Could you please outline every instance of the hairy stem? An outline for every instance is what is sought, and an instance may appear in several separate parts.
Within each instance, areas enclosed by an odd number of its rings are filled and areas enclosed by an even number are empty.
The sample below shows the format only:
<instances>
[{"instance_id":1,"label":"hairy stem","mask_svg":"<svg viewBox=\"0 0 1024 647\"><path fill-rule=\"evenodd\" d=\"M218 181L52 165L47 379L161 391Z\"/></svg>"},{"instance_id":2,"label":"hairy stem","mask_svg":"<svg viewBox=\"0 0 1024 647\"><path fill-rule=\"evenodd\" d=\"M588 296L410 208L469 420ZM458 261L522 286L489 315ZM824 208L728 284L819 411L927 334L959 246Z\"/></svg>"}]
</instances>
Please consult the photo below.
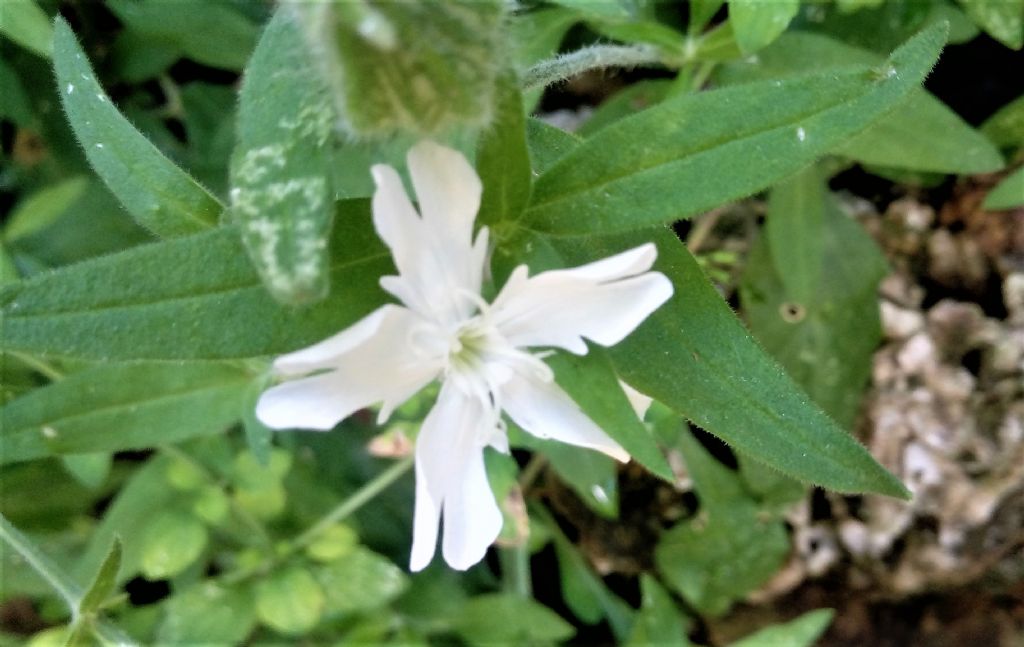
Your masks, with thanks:
<instances>
[{"instance_id":1,"label":"hairy stem","mask_svg":"<svg viewBox=\"0 0 1024 647\"><path fill-rule=\"evenodd\" d=\"M588 70L616 67L655 66L664 64L662 56L656 48L644 45L621 46L617 45L594 45L538 63L527 71L522 80L523 91L529 91L542 88L565 80Z\"/></svg>"}]
</instances>

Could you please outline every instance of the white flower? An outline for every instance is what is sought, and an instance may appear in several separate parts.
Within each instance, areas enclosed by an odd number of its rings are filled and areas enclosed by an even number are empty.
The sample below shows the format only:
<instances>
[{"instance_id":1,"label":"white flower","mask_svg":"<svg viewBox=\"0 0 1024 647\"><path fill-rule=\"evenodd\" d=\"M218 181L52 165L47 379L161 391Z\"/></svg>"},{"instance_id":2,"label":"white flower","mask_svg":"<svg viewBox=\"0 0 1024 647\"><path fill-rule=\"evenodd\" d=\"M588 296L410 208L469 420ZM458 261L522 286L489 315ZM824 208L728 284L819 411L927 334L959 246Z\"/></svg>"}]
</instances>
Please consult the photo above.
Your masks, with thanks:
<instances>
[{"instance_id":1,"label":"white flower","mask_svg":"<svg viewBox=\"0 0 1024 647\"><path fill-rule=\"evenodd\" d=\"M257 405L257 418L272 428L330 429L355 411L380 402L381 423L402 403L435 379L442 383L437 402L424 420L415 449L416 494L411 569L422 570L434 556L441 513L444 517L443 557L454 568L465 569L480 561L501 530L502 516L485 474L484 447L509 452L502 413L533 435L598 450L625 462L629 455L582 411L554 381L552 371L532 348L563 349L580 355L588 352L584 338L606 347L620 341L672 295L672 285L664 275L649 271L657 254L651 243L574 269L548 271L529 278L527 266L518 266L490 305L480 295L488 248L488 230L483 227L473 241L473 223L480 204L481 182L461 153L427 141L409 150L408 165L419 204L419 214L410 202L397 171L386 165L374 165L373 219L378 234L390 248L399 275L383 277L380 284L404 305L386 304L333 337L305 349L279 357L273 365L278 375L293 378L264 392Z\"/></svg>"}]
</instances>

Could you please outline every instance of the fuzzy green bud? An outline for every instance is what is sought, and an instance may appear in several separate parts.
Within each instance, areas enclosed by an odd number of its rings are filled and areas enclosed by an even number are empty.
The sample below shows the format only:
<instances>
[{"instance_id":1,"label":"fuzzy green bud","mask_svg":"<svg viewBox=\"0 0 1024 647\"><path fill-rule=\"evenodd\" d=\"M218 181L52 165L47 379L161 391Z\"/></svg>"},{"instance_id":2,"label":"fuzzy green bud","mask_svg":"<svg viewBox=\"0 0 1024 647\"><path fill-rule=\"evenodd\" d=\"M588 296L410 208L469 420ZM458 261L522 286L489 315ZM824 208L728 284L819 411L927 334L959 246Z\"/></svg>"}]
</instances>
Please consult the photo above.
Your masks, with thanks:
<instances>
[{"instance_id":1,"label":"fuzzy green bud","mask_svg":"<svg viewBox=\"0 0 1024 647\"><path fill-rule=\"evenodd\" d=\"M346 3L317 2L294 5L331 88L343 131L356 138L381 137L404 133L431 137L459 127L483 128L492 118L496 78L503 56L501 28L505 5L499 0L425 0L421 2L395 2L388 0L360 0Z\"/></svg>"}]
</instances>

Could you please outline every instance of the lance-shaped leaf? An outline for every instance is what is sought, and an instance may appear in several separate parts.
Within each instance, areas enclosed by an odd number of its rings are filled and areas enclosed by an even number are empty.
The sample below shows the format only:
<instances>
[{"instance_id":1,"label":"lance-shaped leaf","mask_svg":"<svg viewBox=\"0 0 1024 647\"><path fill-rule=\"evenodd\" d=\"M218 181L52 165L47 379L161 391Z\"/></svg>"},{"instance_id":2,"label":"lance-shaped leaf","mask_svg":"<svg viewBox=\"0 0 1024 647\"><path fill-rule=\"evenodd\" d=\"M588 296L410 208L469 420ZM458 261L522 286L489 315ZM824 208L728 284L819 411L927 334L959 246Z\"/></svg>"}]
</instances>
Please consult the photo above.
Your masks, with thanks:
<instances>
[{"instance_id":1,"label":"lance-shaped leaf","mask_svg":"<svg viewBox=\"0 0 1024 647\"><path fill-rule=\"evenodd\" d=\"M883 255L866 231L839 209L819 170L812 168L773 189L763 239L756 245L745 268L740 292L745 315L755 336L820 406L847 428L852 427L871 368L872 353L881 338L877 285L888 269Z\"/></svg>"},{"instance_id":2,"label":"lance-shaped leaf","mask_svg":"<svg viewBox=\"0 0 1024 647\"><path fill-rule=\"evenodd\" d=\"M757 191L796 171L873 122L917 88L937 58L946 37L946 26L939 24L925 30L897 50L883 66L751 84L678 97L608 127L563 158L535 182L531 206L523 216L532 228L558 234L630 230L691 215Z\"/></svg>"},{"instance_id":3,"label":"lance-shaped leaf","mask_svg":"<svg viewBox=\"0 0 1024 647\"><path fill-rule=\"evenodd\" d=\"M914 88L903 101L887 115L851 139L838 145L833 151L857 161L877 165L943 173L978 173L996 171L1003 166L1003 161L995 147L981 134L972 128L944 104L922 88ZM842 69L851 64L878 65L885 63L884 57L870 50L862 49L820 34L796 32L785 34L774 44L758 53L756 58L733 62L723 68L718 75L719 82L729 83L786 78L831 68Z\"/></svg>"},{"instance_id":4,"label":"lance-shaped leaf","mask_svg":"<svg viewBox=\"0 0 1024 647\"><path fill-rule=\"evenodd\" d=\"M481 224L491 225L506 220L517 218L529 200L532 178L529 154L527 149L523 103L514 75L508 73L501 77L498 89L498 106L496 119L482 135L478 143L477 169L483 183L479 220Z\"/></svg>"},{"instance_id":5,"label":"lance-shaped leaf","mask_svg":"<svg viewBox=\"0 0 1024 647\"><path fill-rule=\"evenodd\" d=\"M550 237L551 245L560 251L568 266L590 259L605 257L653 239L659 250L655 268L670 278L676 290L672 299L653 314L636 331L609 351L617 373L631 386L670 407L739 450L795 478L843 492L877 492L899 497L907 496L902 484L872 458L868 451L809 400L805 394L755 342L700 269L695 259L669 230L660 229L587 239Z\"/></svg>"},{"instance_id":6,"label":"lance-shaped leaf","mask_svg":"<svg viewBox=\"0 0 1024 647\"><path fill-rule=\"evenodd\" d=\"M386 300L376 280L392 267L388 254L371 229L368 201L354 201L340 204L338 226L333 229L331 271L336 282L344 281L345 290L335 290L328 299L307 308L282 307L268 295L247 257L236 228L228 227L186 238L140 246L130 250L63 268L0 288L0 315L3 319L2 347L29 353L106 360L159 359L226 359L278 354L309 345L339 331Z\"/></svg>"},{"instance_id":7,"label":"lance-shaped leaf","mask_svg":"<svg viewBox=\"0 0 1024 647\"><path fill-rule=\"evenodd\" d=\"M220 203L191 177L167 158L131 124L114 106L97 81L85 55L70 28L62 18L55 22L54 52L53 56L59 94L70 123L90 163L112 192L139 223L161 237L169 237L202 231L214 224L222 210Z\"/></svg>"},{"instance_id":8,"label":"lance-shaped leaf","mask_svg":"<svg viewBox=\"0 0 1024 647\"><path fill-rule=\"evenodd\" d=\"M156 363L99 365L35 390L5 405L0 411L2 456L0 463L34 459L51 455L147 448L205 434L222 432L242 416L247 386L253 379L252 373L234 364L212 363Z\"/></svg>"},{"instance_id":9,"label":"lance-shaped leaf","mask_svg":"<svg viewBox=\"0 0 1024 647\"><path fill-rule=\"evenodd\" d=\"M47 15L38 5L35 0L4 0L0 15L0 33L17 43L41 56L49 58L52 52L53 29Z\"/></svg>"},{"instance_id":10,"label":"lance-shaped leaf","mask_svg":"<svg viewBox=\"0 0 1024 647\"><path fill-rule=\"evenodd\" d=\"M334 116L326 84L313 66L300 29L289 11L278 11L264 33L247 68L241 92L237 128L238 143L231 162L231 217L239 226L248 252L271 294L283 303L302 304L322 299L328 292L328 264L327 241L334 210L330 180L332 157L331 151Z\"/></svg>"}]
</instances>

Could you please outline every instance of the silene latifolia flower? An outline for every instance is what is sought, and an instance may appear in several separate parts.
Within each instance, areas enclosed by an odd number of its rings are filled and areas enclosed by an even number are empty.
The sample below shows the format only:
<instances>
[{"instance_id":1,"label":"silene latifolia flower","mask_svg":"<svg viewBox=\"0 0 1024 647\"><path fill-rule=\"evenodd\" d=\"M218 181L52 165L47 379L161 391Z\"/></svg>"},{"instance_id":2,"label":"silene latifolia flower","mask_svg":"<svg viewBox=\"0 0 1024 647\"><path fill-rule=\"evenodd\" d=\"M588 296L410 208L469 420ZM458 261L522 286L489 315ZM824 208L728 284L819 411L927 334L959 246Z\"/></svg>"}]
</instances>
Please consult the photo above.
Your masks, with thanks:
<instances>
[{"instance_id":1,"label":"silene latifolia flower","mask_svg":"<svg viewBox=\"0 0 1024 647\"><path fill-rule=\"evenodd\" d=\"M336 335L310 347L278 358L273 364L276 374L291 379L264 391L257 405L257 418L270 427L328 430L357 410L380 403L379 423L387 420L393 410L434 380L442 382L438 398L423 422L415 447L416 489L411 569L418 572L433 559L442 513L444 517L443 556L454 569L465 569L480 561L502 528L502 516L485 473L484 450L487 445L506 454L509 450L503 413L530 434L604 452L621 461L629 460L626 451L588 418L559 386L542 358L554 348L585 355L586 339L606 347L620 341L672 295L672 285L664 275L649 271L657 254L652 243L572 269L548 271L530 277L526 266L517 267L491 304L480 297L488 250L488 230L483 227L473 239L473 227L481 196L481 181L461 153L431 142L422 142L409 150L408 166L419 204L419 214L410 201L396 170L386 165L374 165L373 221L377 232L390 249L399 275L382 277L380 285L402 303L385 305Z\"/></svg>"}]
</instances>

